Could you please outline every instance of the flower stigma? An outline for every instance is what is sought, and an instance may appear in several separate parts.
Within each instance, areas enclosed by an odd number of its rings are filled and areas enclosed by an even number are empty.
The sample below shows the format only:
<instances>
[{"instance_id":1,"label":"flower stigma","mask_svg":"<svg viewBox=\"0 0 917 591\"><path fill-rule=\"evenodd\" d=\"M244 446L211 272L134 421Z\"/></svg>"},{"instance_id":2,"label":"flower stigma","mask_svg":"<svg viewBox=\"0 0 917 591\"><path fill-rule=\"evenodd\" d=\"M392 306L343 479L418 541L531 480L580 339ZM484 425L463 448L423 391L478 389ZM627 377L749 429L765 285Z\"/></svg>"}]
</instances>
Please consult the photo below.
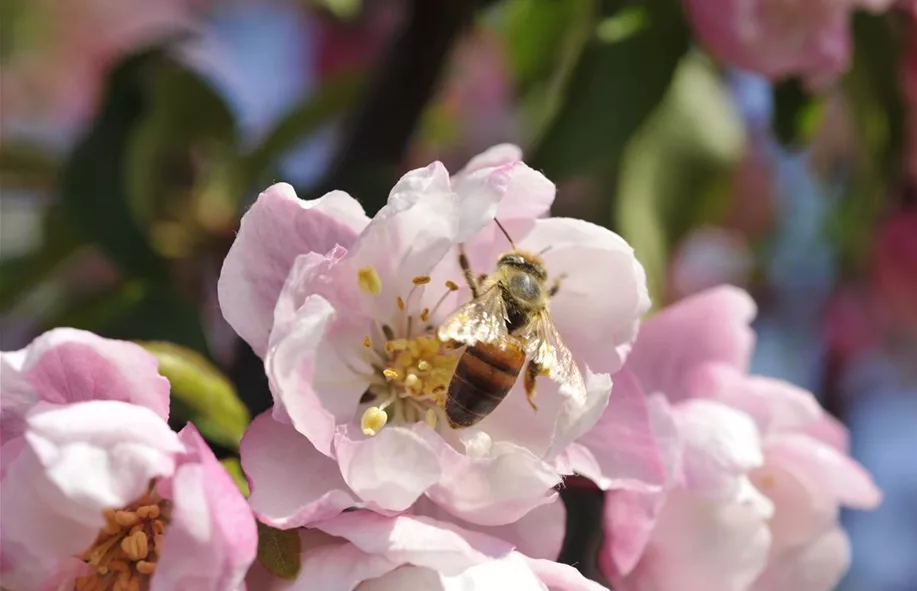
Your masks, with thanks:
<instances>
[{"instance_id":1,"label":"flower stigma","mask_svg":"<svg viewBox=\"0 0 917 591\"><path fill-rule=\"evenodd\" d=\"M140 591L149 587L149 579L154 572L162 550L163 536L169 521L170 503L159 496L152 488L152 483L150 489L141 498L120 510L105 510L104 515L106 524L100 531L94 542L79 557L90 569L92 573L75 578L74 591Z\"/></svg>"},{"instance_id":2,"label":"flower stigma","mask_svg":"<svg viewBox=\"0 0 917 591\"><path fill-rule=\"evenodd\" d=\"M459 288L453 281L446 282L446 294L430 309L412 310L412 303L418 287L430 284L431 277L419 276L412 279L412 287L405 297L396 295L397 315L396 328L376 320L373 335L363 336L363 348L372 356L371 364L377 370L375 378L362 402L371 404L363 411L360 423L362 432L368 436L375 436L386 424L410 424L422 421L434 429L439 423L446 424L444 410L449 385L459 358L454 349L446 346L435 336L434 327L427 322L445 300L448 294ZM375 296L382 292L382 285L377 272L371 266L358 270L358 284L364 293Z\"/></svg>"}]
</instances>

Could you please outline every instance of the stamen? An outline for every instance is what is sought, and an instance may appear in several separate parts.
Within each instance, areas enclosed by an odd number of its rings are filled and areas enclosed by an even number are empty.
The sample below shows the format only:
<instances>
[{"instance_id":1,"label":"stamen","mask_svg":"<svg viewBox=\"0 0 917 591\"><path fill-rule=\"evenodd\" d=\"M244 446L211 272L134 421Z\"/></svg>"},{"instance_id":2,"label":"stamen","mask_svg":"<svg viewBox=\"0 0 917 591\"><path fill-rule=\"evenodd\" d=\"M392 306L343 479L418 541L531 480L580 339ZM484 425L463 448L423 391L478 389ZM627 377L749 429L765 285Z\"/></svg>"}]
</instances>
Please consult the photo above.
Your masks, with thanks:
<instances>
[{"instance_id":1,"label":"stamen","mask_svg":"<svg viewBox=\"0 0 917 591\"><path fill-rule=\"evenodd\" d=\"M383 374L387 380L393 380L398 378L399 374L396 370L389 368L383 369Z\"/></svg>"},{"instance_id":2,"label":"stamen","mask_svg":"<svg viewBox=\"0 0 917 591\"><path fill-rule=\"evenodd\" d=\"M428 361L424 360L420 360L417 364L418 369L424 372L428 371L430 370L432 366L431 365Z\"/></svg>"},{"instance_id":3,"label":"stamen","mask_svg":"<svg viewBox=\"0 0 917 591\"><path fill-rule=\"evenodd\" d=\"M405 303L401 296L397 296L396 301L399 310L404 311L405 309Z\"/></svg>"},{"instance_id":4,"label":"stamen","mask_svg":"<svg viewBox=\"0 0 917 591\"><path fill-rule=\"evenodd\" d=\"M369 335L365 335L363 341L363 346L366 348L372 348L373 343Z\"/></svg>"},{"instance_id":5,"label":"stamen","mask_svg":"<svg viewBox=\"0 0 917 591\"><path fill-rule=\"evenodd\" d=\"M424 308L420 315L421 320L425 322L429 319L430 312L429 308Z\"/></svg>"},{"instance_id":6,"label":"stamen","mask_svg":"<svg viewBox=\"0 0 917 591\"><path fill-rule=\"evenodd\" d=\"M424 416L424 422L431 428L435 429L437 422L437 414L433 408L428 408Z\"/></svg>"},{"instance_id":7,"label":"stamen","mask_svg":"<svg viewBox=\"0 0 917 591\"><path fill-rule=\"evenodd\" d=\"M381 329L384 336L387 341L395 340L395 335L393 329L387 324L382 324Z\"/></svg>"},{"instance_id":8,"label":"stamen","mask_svg":"<svg viewBox=\"0 0 917 591\"><path fill-rule=\"evenodd\" d=\"M456 283L450 280L445 281L445 285L449 290L450 291L456 291L460 288L459 287Z\"/></svg>"},{"instance_id":9,"label":"stamen","mask_svg":"<svg viewBox=\"0 0 917 591\"><path fill-rule=\"evenodd\" d=\"M358 284L362 292L372 295L379 295L382 290L382 284L379 276L374 267L369 266L358 269Z\"/></svg>"},{"instance_id":10,"label":"stamen","mask_svg":"<svg viewBox=\"0 0 917 591\"><path fill-rule=\"evenodd\" d=\"M388 419L387 414L378 407L369 407L364 413L361 420L361 428L364 435L371 436L375 436L385 425Z\"/></svg>"},{"instance_id":11,"label":"stamen","mask_svg":"<svg viewBox=\"0 0 917 591\"><path fill-rule=\"evenodd\" d=\"M412 281L414 285L423 285L429 283L432 279L428 276L417 276L419 277L415 277Z\"/></svg>"}]
</instances>

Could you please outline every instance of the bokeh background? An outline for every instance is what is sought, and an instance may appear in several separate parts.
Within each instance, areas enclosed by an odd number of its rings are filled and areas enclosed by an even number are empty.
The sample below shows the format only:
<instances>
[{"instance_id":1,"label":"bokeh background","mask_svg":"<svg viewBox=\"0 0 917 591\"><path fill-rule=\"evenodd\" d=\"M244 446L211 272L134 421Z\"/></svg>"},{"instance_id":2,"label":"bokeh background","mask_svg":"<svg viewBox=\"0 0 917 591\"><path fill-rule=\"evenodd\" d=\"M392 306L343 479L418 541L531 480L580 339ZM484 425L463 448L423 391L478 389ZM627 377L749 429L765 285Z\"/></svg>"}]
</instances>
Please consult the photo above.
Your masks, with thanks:
<instances>
[{"instance_id":1,"label":"bokeh background","mask_svg":"<svg viewBox=\"0 0 917 591\"><path fill-rule=\"evenodd\" d=\"M797 78L772 81L719 60L698 43L679 0L3 0L0 6L0 337L4 351L22 347L44 329L65 324L111 337L170 341L195 351L227 375L253 415L271 403L259 362L223 321L216 300L216 279L242 212L270 182L289 181L305 199L334 188L347 190L375 213L400 173L438 158L455 172L473 155L498 142L522 145L526 160L559 184L554 214L583 218L615 230L631 242L647 269L655 307L721 282L745 286L758 301L756 372L785 378L809 389L852 429L853 453L873 474L887 496L878 512L845 516L854 547L852 567L841 591L912 591L917 589L917 103L917 8L852 15L853 58L838 82L813 93ZM196 416L194 407L172 409L177 422ZM210 426L211 440L219 442L219 426Z\"/></svg>"}]
</instances>

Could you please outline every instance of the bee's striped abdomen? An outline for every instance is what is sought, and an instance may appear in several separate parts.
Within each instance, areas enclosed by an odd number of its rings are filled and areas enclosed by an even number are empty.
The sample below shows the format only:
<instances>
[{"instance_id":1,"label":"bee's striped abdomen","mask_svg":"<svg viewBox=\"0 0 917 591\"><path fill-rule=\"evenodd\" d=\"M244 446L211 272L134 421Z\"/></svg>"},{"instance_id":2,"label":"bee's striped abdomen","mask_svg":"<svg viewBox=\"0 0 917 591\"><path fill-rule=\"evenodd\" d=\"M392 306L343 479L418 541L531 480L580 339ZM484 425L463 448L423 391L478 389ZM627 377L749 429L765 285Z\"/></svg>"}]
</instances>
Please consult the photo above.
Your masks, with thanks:
<instances>
[{"instance_id":1,"label":"bee's striped abdomen","mask_svg":"<svg viewBox=\"0 0 917 591\"><path fill-rule=\"evenodd\" d=\"M506 396L514 384L525 362L525 354L520 345L514 340L507 339L498 343L479 343L467 348L460 359L449 387L445 409L450 425L454 428L472 426L491 413Z\"/></svg>"}]
</instances>

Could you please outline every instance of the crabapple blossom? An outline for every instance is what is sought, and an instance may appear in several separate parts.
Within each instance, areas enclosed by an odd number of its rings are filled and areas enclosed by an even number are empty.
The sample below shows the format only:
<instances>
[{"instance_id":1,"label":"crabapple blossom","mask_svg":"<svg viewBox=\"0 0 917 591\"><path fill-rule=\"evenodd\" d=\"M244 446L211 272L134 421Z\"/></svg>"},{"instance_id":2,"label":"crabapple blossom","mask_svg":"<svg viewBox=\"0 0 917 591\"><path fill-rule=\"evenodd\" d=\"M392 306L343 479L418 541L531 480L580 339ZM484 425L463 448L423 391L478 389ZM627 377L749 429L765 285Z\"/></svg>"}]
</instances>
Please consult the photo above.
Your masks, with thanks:
<instances>
[{"instance_id":1,"label":"crabapple blossom","mask_svg":"<svg viewBox=\"0 0 917 591\"><path fill-rule=\"evenodd\" d=\"M136 344L110 340L72 329L55 329L41 336L23 350L2 353L2 475L0 491L3 519L0 529L0 567L4 588L11 591L56 589L139 590L239 589L256 552L256 524L246 501L192 425L175 434L168 426L169 383L157 373L157 360Z\"/></svg>"},{"instance_id":2,"label":"crabapple blossom","mask_svg":"<svg viewBox=\"0 0 917 591\"><path fill-rule=\"evenodd\" d=\"M543 217L554 199L554 184L521 162L519 148L502 144L474 158L465 169L451 178L440 162L406 173L391 191L387 205L370 221L356 200L339 191L312 201L299 201L289 185L277 184L265 191L245 215L218 282L220 301L226 319L263 359L274 398L273 419L257 419L242 443L242 458L254 490L252 505L261 519L280 528L304 525L352 506L390 513L405 511L424 496L458 518L482 525L504 525L553 500L565 466L564 449L598 419L609 400L612 373L620 368L636 332L639 317L649 306L643 271L626 242L609 231L583 221ZM587 392L574 396L546 378L538 380L538 412L531 410L519 383L494 412L471 429L451 430L441 409L458 354L435 337L435 328L454 308L471 297L458 262L458 245L463 244L474 273L490 272L498 257L512 248L493 222L496 215L519 248L542 253L549 275L563 279L550 311L561 335L584 370ZM298 464L328 477L284 489L285 501L269 504L263 487L278 488L259 479L258 461L246 456L260 449L261 458L292 444L296 434L308 440ZM621 482L639 482L649 473L661 482L661 461L653 466L622 466ZM291 424L292 430L266 425L267 420Z\"/></svg>"},{"instance_id":3,"label":"crabapple blossom","mask_svg":"<svg viewBox=\"0 0 917 591\"><path fill-rule=\"evenodd\" d=\"M882 497L865 470L848 456L846 430L822 410L812 394L780 380L747 374L754 337L748 325L756 310L750 296L737 288L717 287L685 299L665 309L644 324L623 372L633 374L633 381L615 380L643 390L648 396L652 422L670 474L663 491L614 491L606 499L606 543L601 557L603 569L623 591L680 589L688 591L708 589L767 591L798 589L828 591L837 583L849 564L849 546L837 519L840 506L865 509L876 507Z\"/></svg>"},{"instance_id":4,"label":"crabapple blossom","mask_svg":"<svg viewBox=\"0 0 917 591\"><path fill-rule=\"evenodd\" d=\"M301 540L301 568L295 581L276 579L259 565L252 568L247 579L249 588L267 591L320 589L324 591L378 591L412 589L455 591L466 589L510 589L524 591L599 591L606 588L585 578L572 567L547 560L531 558L516 551L505 541L432 519L410 515L384 516L367 511L352 511L316 524L313 529L298 529Z\"/></svg>"},{"instance_id":5,"label":"crabapple blossom","mask_svg":"<svg viewBox=\"0 0 917 591\"><path fill-rule=\"evenodd\" d=\"M847 68L850 59L851 39L849 21L855 8L879 12L889 9L896 0L855 0L848 2L838 2L834 0L683 0L686 11L695 32L705 47L719 59L742 68L759 73L771 79L799 76L818 89L830 83Z\"/></svg>"}]
</instances>

